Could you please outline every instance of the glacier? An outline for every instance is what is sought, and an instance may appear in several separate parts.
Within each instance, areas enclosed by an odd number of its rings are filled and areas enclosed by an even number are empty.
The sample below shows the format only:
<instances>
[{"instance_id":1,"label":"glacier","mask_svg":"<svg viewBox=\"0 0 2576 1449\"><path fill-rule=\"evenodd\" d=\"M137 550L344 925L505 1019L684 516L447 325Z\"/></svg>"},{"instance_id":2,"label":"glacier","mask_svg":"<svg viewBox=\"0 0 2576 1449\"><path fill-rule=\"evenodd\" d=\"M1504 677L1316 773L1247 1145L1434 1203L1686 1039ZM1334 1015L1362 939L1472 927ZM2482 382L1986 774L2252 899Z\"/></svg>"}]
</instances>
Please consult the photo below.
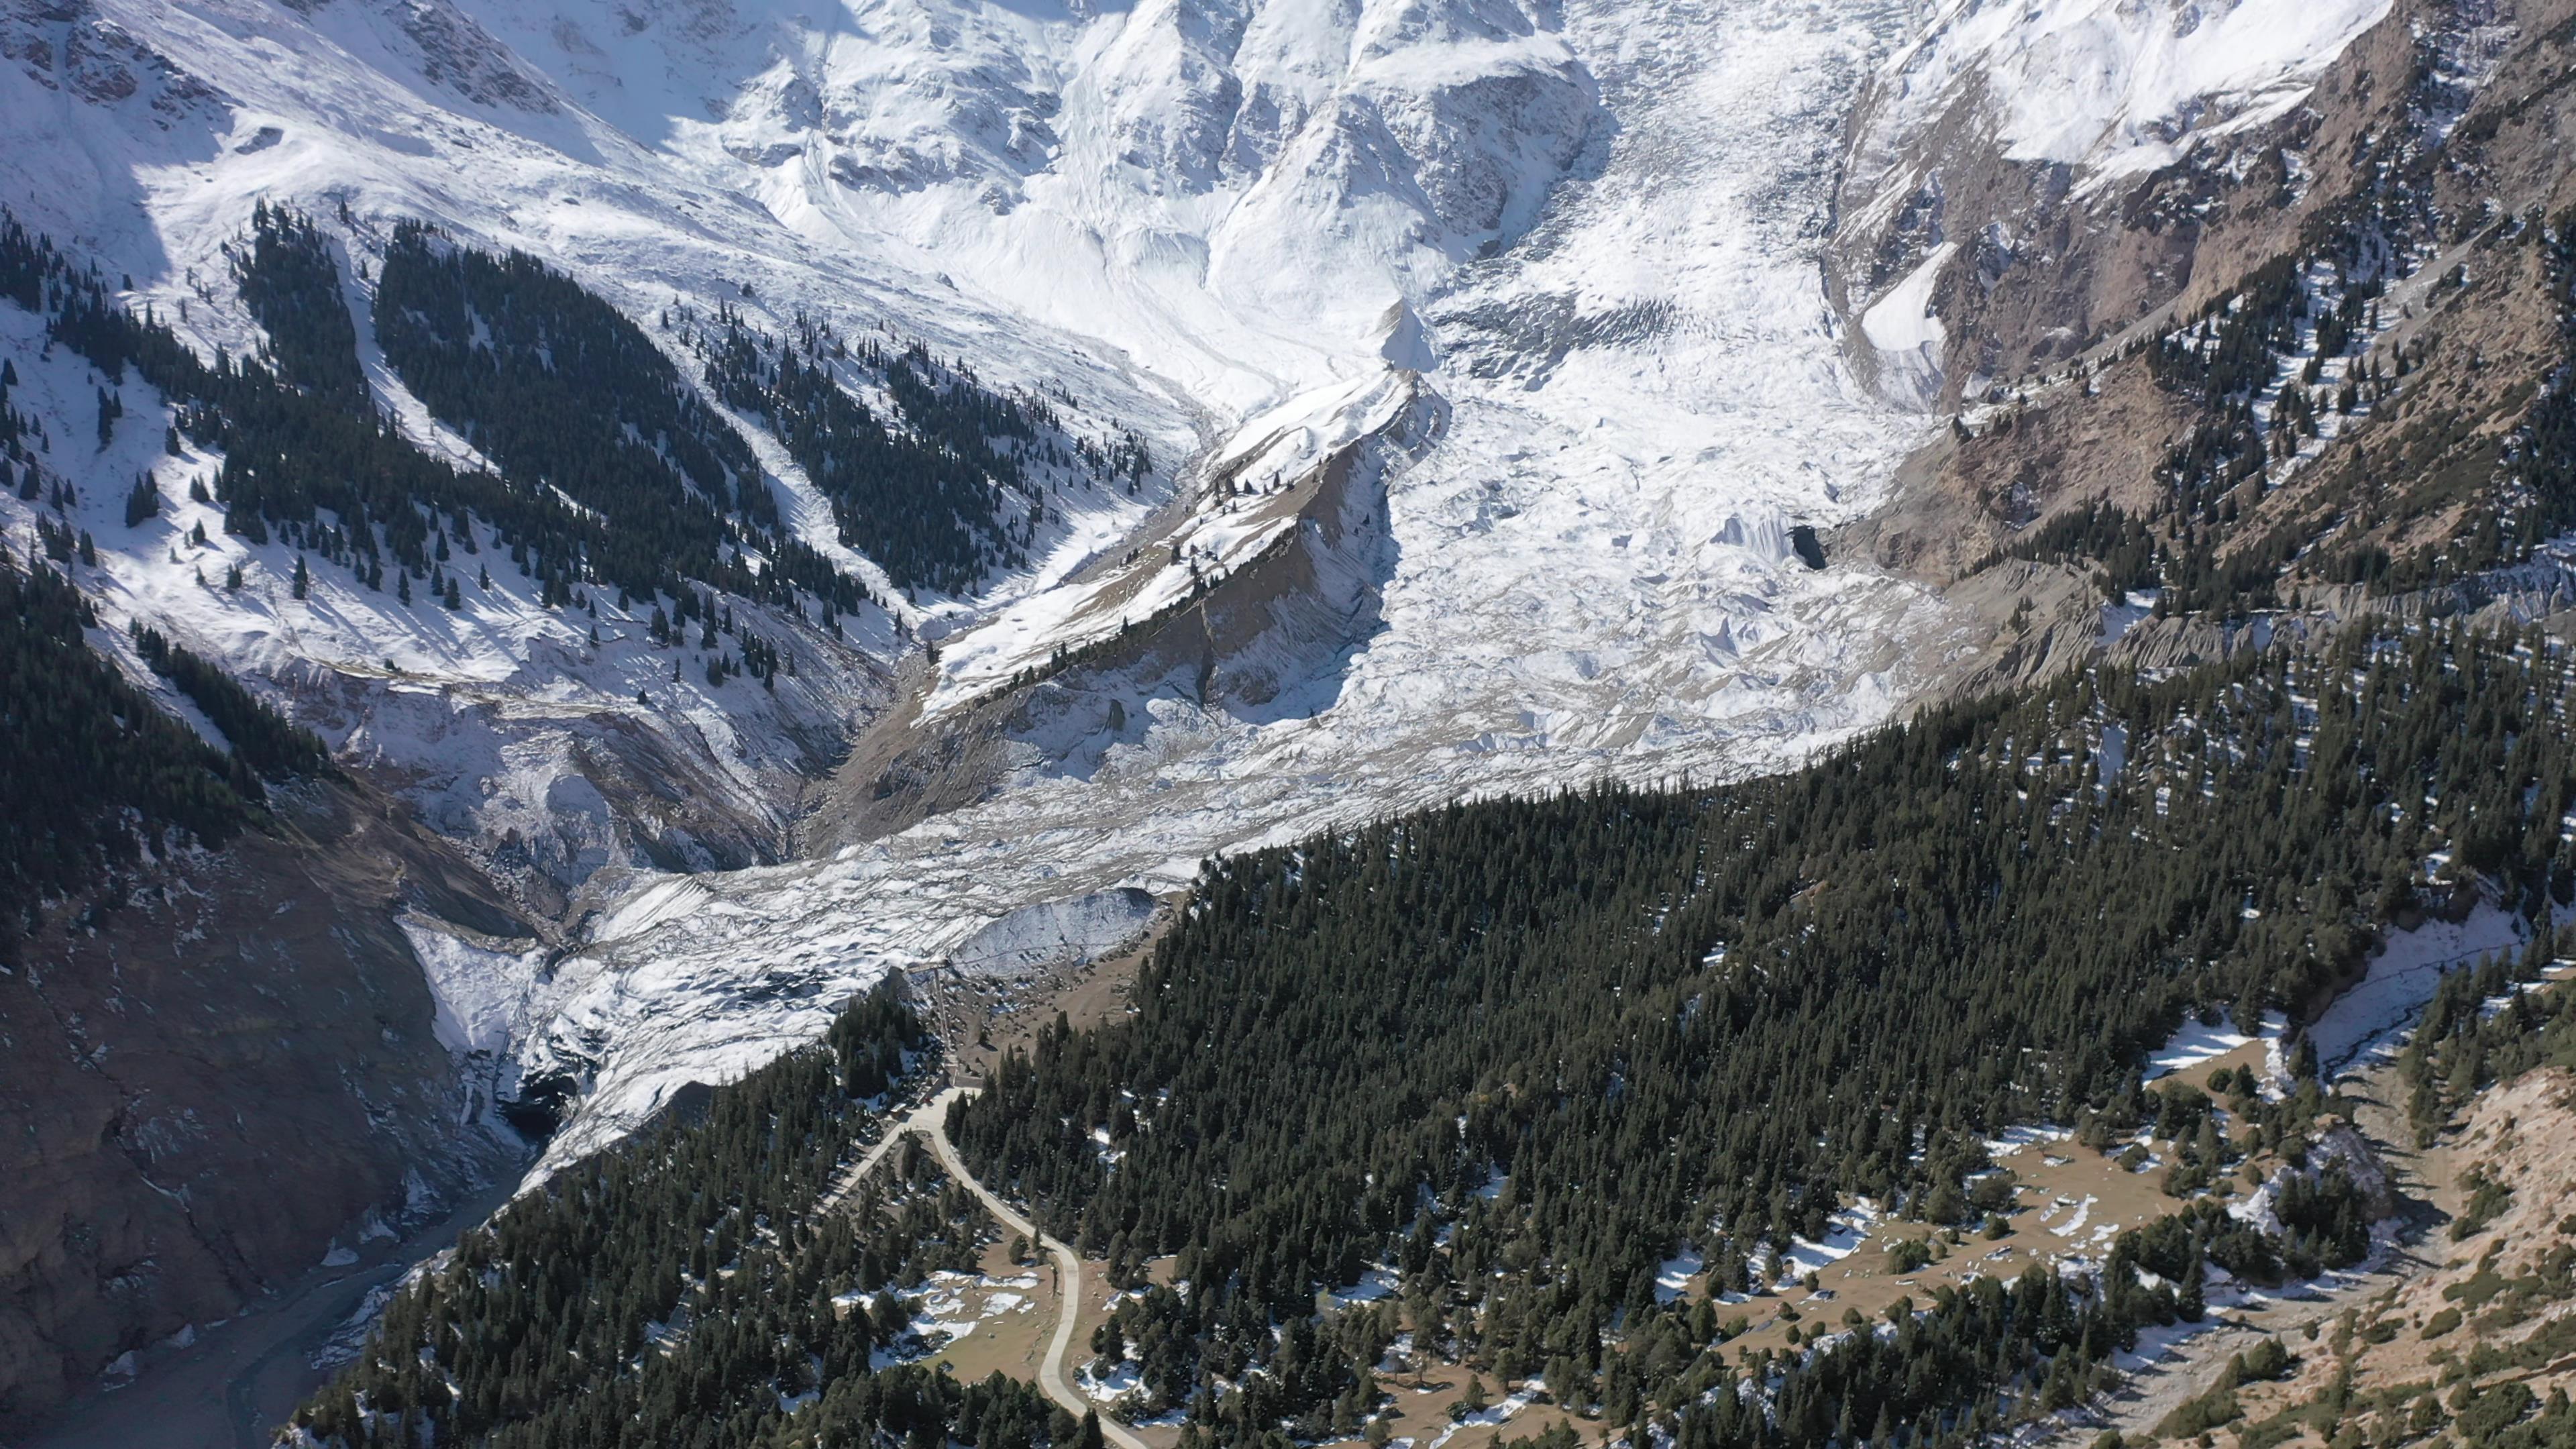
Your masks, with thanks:
<instances>
[{"instance_id":1,"label":"glacier","mask_svg":"<svg viewBox=\"0 0 2576 1449\"><path fill-rule=\"evenodd\" d=\"M1837 172L1853 158L1888 166L1934 103L1990 77L2002 145L2114 173L2172 140L2171 115L2271 115L2377 12L2343 0L2276 24L2250 3L2187 31L2159 5L1925 6L1893 0L1020 0L296 0L0 0L0 201L92 255L200 347L251 351L260 337L228 290L224 249L262 198L321 218L361 264L398 217L540 255L641 320L674 305L922 338L1002 385L1046 386L1083 429L1134 428L1164 463L1134 499L1107 490L1050 529L1032 567L969 596L900 596L840 644L808 640L804 688L764 705L684 682L661 705L629 711L648 652L588 644L524 597L478 628L325 592L335 631L284 619L273 597L285 561L221 538L202 559L102 523L111 621L148 616L276 686L344 751L380 762L444 830L540 829L593 808L564 764L576 719L688 741L710 797L750 799L794 773L805 737L893 717L925 732L1023 671L1115 631L1303 525L1243 500L1353 455L1385 527L1339 566L1374 610L1362 636L1322 658L1283 654L1281 693L1254 710L1172 681L1136 680L1123 731L1064 719L987 798L824 855L732 870L638 860L601 827L566 837L566 938L542 958L429 939L449 1036L508 1082L556 1072L589 1088L537 1172L614 1139L688 1083L730 1077L819 1032L842 1000L890 972L1007 958L1020 940L1108 950L1139 896L1185 886L1203 857L1448 800L1609 779L1707 781L1786 766L1899 710L1984 638L1932 589L1837 559L1812 569L1789 539L1865 516L1936 427L1919 386L1866 384L1822 279ZM1869 311L1860 339L1936 376L1944 335L1923 287ZM774 438L747 427L788 516L883 591ZM31 388L73 437L92 378L57 356ZM372 358L380 398L426 446L461 450ZM141 407L100 476L147 466L161 431ZM268 584L235 596L194 581L233 560ZM1846 123L1867 87L1924 103L1881 105L1856 141ZM2098 89L2084 56L2144 57Z\"/></svg>"}]
</instances>

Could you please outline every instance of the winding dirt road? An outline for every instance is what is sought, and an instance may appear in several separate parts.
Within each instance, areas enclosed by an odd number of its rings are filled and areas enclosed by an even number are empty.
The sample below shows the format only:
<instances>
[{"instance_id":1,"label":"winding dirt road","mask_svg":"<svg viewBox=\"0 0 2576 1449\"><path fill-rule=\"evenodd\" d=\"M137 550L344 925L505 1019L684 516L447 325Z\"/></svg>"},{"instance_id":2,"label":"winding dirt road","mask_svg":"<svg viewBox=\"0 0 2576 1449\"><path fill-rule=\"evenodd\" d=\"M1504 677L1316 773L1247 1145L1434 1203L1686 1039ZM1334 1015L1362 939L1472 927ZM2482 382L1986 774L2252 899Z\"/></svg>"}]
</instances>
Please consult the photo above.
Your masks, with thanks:
<instances>
[{"instance_id":1,"label":"winding dirt road","mask_svg":"<svg viewBox=\"0 0 2576 1449\"><path fill-rule=\"evenodd\" d=\"M1007 1229L1022 1234L1052 1256L1059 1286L1057 1322L1039 1371L1038 1385L1048 1398L1077 1419L1097 1407L1076 1389L1065 1372L1065 1360L1076 1331L1081 1292L1080 1262L1069 1246L1048 1237L968 1170L945 1131L945 1118L950 1104L974 1094L975 1089L950 1086L896 1122L884 1138L842 1176L823 1201L826 1209L839 1207L903 1137L914 1132L925 1134L943 1167L974 1194ZM1142 1438L1104 1416L1099 1421L1104 1438L1118 1449L1152 1449Z\"/></svg>"}]
</instances>

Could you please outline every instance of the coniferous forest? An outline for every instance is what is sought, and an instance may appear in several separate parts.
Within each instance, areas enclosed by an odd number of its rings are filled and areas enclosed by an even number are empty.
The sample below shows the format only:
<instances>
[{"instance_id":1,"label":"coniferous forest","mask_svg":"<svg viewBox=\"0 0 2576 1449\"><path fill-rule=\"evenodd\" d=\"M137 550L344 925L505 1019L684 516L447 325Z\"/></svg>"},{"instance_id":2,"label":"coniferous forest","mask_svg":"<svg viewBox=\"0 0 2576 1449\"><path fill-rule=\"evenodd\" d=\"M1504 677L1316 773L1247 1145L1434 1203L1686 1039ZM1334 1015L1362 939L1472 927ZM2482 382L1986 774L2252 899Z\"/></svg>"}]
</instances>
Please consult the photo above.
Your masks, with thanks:
<instances>
[{"instance_id":1,"label":"coniferous forest","mask_svg":"<svg viewBox=\"0 0 2576 1449\"><path fill-rule=\"evenodd\" d=\"M306 217L261 203L254 209L251 234L234 267L239 295L269 336L268 362L282 382L345 408L364 411L369 405L366 379L358 361L356 332L343 292L339 261L324 234Z\"/></svg>"},{"instance_id":2,"label":"coniferous forest","mask_svg":"<svg viewBox=\"0 0 2576 1449\"><path fill-rule=\"evenodd\" d=\"M843 541L878 558L898 585L964 593L994 567L1021 563L1034 526L1026 501L1012 508L1002 488L1021 477L1016 461L995 451L985 429L1024 438L1033 432L1018 408L959 379L955 389L973 392L991 405L973 411L953 442L925 442L888 430L869 407L834 379L830 364L850 355L841 339L829 339L834 357L826 358L820 333L807 337L803 348L786 349L727 315L720 337L704 343L711 386L729 405L762 415L831 502ZM904 394L919 399L940 397L907 356L882 375L911 384ZM886 366L871 344L862 344L859 361Z\"/></svg>"},{"instance_id":3,"label":"coniferous forest","mask_svg":"<svg viewBox=\"0 0 2576 1449\"><path fill-rule=\"evenodd\" d=\"M705 579L718 572L739 529L774 532L778 516L744 439L686 388L668 358L610 305L524 254L497 256L454 245L428 227L407 223L398 227L383 259L374 309L377 335L388 361L433 414L460 431L523 489L552 489L620 525L588 543L582 560L561 560L540 570L571 575L580 562L598 579L640 595L674 591L679 578Z\"/></svg>"},{"instance_id":4,"label":"coniferous forest","mask_svg":"<svg viewBox=\"0 0 2576 1449\"><path fill-rule=\"evenodd\" d=\"M254 769L208 744L126 681L83 637L95 614L72 586L41 560L22 565L0 546L0 753L12 763L0 773L0 884L10 905L0 935L30 927L44 898L81 892L143 851L190 839L214 846L256 821L259 783Z\"/></svg>"},{"instance_id":5,"label":"coniferous forest","mask_svg":"<svg viewBox=\"0 0 2576 1449\"><path fill-rule=\"evenodd\" d=\"M854 1445L900 1441L911 1448L1032 1449L1075 1444L1079 1431L1029 1384L1000 1377L964 1385L921 1364L871 1368L871 1356L909 1331L903 1294L932 1269L972 1267L993 1229L974 1199L940 1179L926 1152L898 1148L894 1186L876 1178L835 1211L816 1206L876 1118L866 1104L889 1094L934 1048L909 1009L882 990L847 1007L823 1039L712 1093L701 1116L665 1121L519 1198L390 1303L354 1365L296 1415L297 1426L328 1442L369 1446L480 1444L529 1449Z\"/></svg>"},{"instance_id":6,"label":"coniferous forest","mask_svg":"<svg viewBox=\"0 0 2576 1449\"><path fill-rule=\"evenodd\" d=\"M842 541L879 561L898 586L967 593L993 568L1023 566L1049 499L1033 462L1072 471L1081 488L1121 486L1131 493L1151 464L1142 441L1128 434L1106 445L1067 437L1053 408L1041 397L995 392L958 365L942 364L919 342L895 350L870 337L853 342L822 323L800 317L789 338L771 337L722 307L710 326L683 309L676 318L704 360L709 386L728 405L763 418L832 506ZM845 370L880 387L907 428L894 430L842 378Z\"/></svg>"},{"instance_id":7,"label":"coniferous forest","mask_svg":"<svg viewBox=\"0 0 2576 1449\"><path fill-rule=\"evenodd\" d=\"M1287 1415L1327 1428L1365 1381L1368 1343L1272 1337L1372 1263L1401 1273L1407 1321L1512 1379L1561 1361L1621 1417L1688 1401L1708 1335L1656 1308L1655 1266L1686 1243L1703 1250L1721 1285L1855 1195L1937 1223L1974 1217L1962 1180L1988 1163L1982 1142L2011 1122L2054 1121L2106 1140L2158 1114L2138 1065L2190 1013L2308 1012L2358 968L2375 932L2464 888L2425 874L2428 856L2500 880L2526 911L2576 895L2559 822L2576 789L2565 726L2571 659L2541 635L2489 638L2442 626L2148 682L2104 670L2014 700L1948 707L1863 739L1796 774L1708 791L1611 790L1458 807L1208 865L1188 911L1145 968L1130 1021L1047 1036L952 1118L978 1174L1026 1194L1053 1231L1108 1257L1113 1279L1164 1253L1191 1291L1150 1295L1146 1381L1228 1444L1259 1442ZM2098 1291L2080 1283L1984 1285L1889 1339L1814 1359L1781 1390L1779 1423L1734 1414L1731 1395L1689 1420L1686 1443L1820 1445L1880 1422L1940 1439L1991 1422L1995 1389L2015 1378L2073 1393L2138 1324L2175 1310L2115 1274ZM2324 1181L2287 1246L2309 1271L2355 1252L2349 1185ZM2327 1103L2315 1081L2258 1114L2269 1139L2294 1139ZM2252 1272L2278 1260L2184 1223L2194 1240L2168 1267L2232 1253Z\"/></svg>"},{"instance_id":8,"label":"coniferous forest","mask_svg":"<svg viewBox=\"0 0 2576 1449\"><path fill-rule=\"evenodd\" d=\"M1351 1433L1384 1399L1373 1368L1399 1330L1415 1343L1704 1449L1953 1446L2099 1392L2141 1329L2200 1316L2202 1263L2262 1284L2356 1260L2368 1245L2357 1188L2337 1169L2297 1179L2276 1202L2277 1237L2201 1201L2116 1239L2103 1272L1976 1279L1823 1350L1738 1366L1709 1299L1661 1301L1654 1269L1685 1245L1705 1253L1713 1289L1748 1286L1769 1252L1857 1195L1931 1223L1974 1223L1989 1138L2013 1122L2058 1121L2098 1144L2152 1123L2179 1145L2178 1176L2218 1169L2171 1119L2201 1098L2144 1088L2139 1061L2192 1013L2311 1010L2396 919L2458 907L2481 875L2530 911L2576 898L2576 867L2558 833L2576 786L2565 730L2576 661L2539 633L2492 636L2442 624L2149 681L2103 671L2012 700L1947 707L1849 744L1796 774L1708 790L1610 790L1459 806L1208 865L1188 911L1146 966L1132 1019L1095 1030L1053 1029L950 1121L982 1175L1027 1195L1050 1225L1137 1289L1092 1347L1135 1360L1148 1404L1185 1410L1187 1442L1275 1446ZM1029 1445L1079 1433L1024 1389L865 1365L905 1319L881 1293L921 1268L961 1263L991 1227L916 1157L891 1196L845 1217L812 1211L880 1094L925 1042L904 1009L881 997L856 1007L825 1043L720 1092L702 1123L667 1125L556 1180L398 1302L361 1366L306 1410L304 1424L346 1443L398 1443L405 1423L437 1426L438 1442L550 1445L837 1443L869 1427ZM2544 956L2447 987L2411 1070L2435 1112L2487 1072L2567 1049L2554 1006L2486 1018L2472 1006ZM2293 1151L2342 1102L2311 1074L2276 1102L2234 1094L2255 1143ZM1396 1299L1319 1314L1316 1294L1380 1264L1399 1278ZM1143 1260L1176 1253L1169 1287L1146 1282ZM1712 1393L1752 1367L1766 1394Z\"/></svg>"},{"instance_id":9,"label":"coniferous forest","mask_svg":"<svg viewBox=\"0 0 2576 1449\"><path fill-rule=\"evenodd\" d=\"M202 359L149 309L132 313L110 294L104 278L16 220L0 214L0 295L48 318L48 334L116 378L130 367L176 405L179 431L225 456L209 487L230 532L264 543L277 538L379 590L424 583L430 598L445 598L440 581L490 542L505 548L550 604L564 607L593 585L676 598L695 584L789 608L808 600L826 616L858 608L866 589L781 528L741 437L678 384L676 372L632 324L568 280L529 261L457 249L422 227L401 228L380 282L378 330L389 359L440 416L478 440L502 472L462 469L422 451L364 400L350 320L327 243L295 213L263 208L234 258L238 285L270 336L266 357ZM454 328L492 327L499 320L495 346L460 347ZM558 347L581 354L592 373L554 372L546 363Z\"/></svg>"}]
</instances>

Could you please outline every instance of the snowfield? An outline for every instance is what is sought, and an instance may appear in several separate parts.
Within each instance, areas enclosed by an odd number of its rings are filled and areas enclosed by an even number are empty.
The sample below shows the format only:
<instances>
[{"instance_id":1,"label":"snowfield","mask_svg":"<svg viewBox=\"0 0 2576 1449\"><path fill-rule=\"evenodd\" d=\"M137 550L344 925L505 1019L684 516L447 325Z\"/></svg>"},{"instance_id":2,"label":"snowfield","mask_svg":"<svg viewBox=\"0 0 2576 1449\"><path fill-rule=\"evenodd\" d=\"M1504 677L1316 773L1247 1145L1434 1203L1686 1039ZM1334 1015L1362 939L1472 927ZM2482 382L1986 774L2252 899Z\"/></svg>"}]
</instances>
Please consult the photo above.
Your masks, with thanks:
<instances>
[{"instance_id":1,"label":"snowfield","mask_svg":"<svg viewBox=\"0 0 2576 1449\"><path fill-rule=\"evenodd\" d=\"M1081 432L1140 431L1160 465L1142 492L1072 507L1027 571L971 598L918 597L860 619L847 647L810 639L802 681L770 704L638 673L668 657L588 638L518 593L452 617L329 586L282 605L283 556L222 538L194 553L108 517L138 467L185 479L212 460L158 458L159 422L138 401L83 500L101 544L110 623L143 616L285 688L340 748L404 773L440 828L491 835L595 811L563 761L599 719L690 740L715 795L765 819L795 739L888 709L919 634L941 643L914 728L927 729L1019 672L1185 596L1193 567L1225 574L1298 525L1205 486L1214 478L1285 490L1342 447L1365 456L1357 502L1385 520L1327 581L1375 610L1360 642L1320 660L1282 645L1283 690L1259 706L1204 700L1188 678L1134 681L1121 729L1063 722L988 799L828 858L689 876L658 872L606 829L555 830L594 910L564 956L546 963L414 929L440 997L442 1040L487 1062L498 1087L557 1071L591 1087L539 1171L614 1138L688 1082L731 1077L820 1030L841 1001L888 972L952 960L964 970L1113 950L1202 857L1443 800L1586 781L1707 779L1777 768L1887 717L1966 646L1937 596L1838 559L1812 571L1789 538L1862 516L1937 421L1856 381L1820 267L1845 119L1867 80L1892 64L1944 94L1974 74L2049 81L2004 107L2012 147L2122 169L2175 106L2240 116L2279 104L2374 12L2345 0L2280 20L2250 2L2179 35L2154 6L1967 7L1938 19L1893 1L1142 0L1130 7L953 0L338 0L305 13L259 0L100 0L81 12L0 0L0 201L87 250L202 347L255 348L221 255L261 198L310 211L363 263L402 216L540 255L652 326L663 307L733 305L775 332L798 313L926 341L999 385L1047 386ZM1866 313L1866 339L1936 378L1943 335L1926 270ZM86 439L91 377L60 353L42 371L57 465ZM828 513L773 439L747 428L788 514L833 548ZM430 445L460 450L376 367L385 402ZM259 586L234 594L193 581L240 557ZM30 330L0 306L6 345L28 371ZM1879 116L1879 145L1898 146L1910 113ZM1169 545L1123 560L1149 522Z\"/></svg>"},{"instance_id":2,"label":"snowfield","mask_svg":"<svg viewBox=\"0 0 2576 1449\"><path fill-rule=\"evenodd\" d=\"M1935 112L1974 92L1984 99L2005 158L2081 166L2094 185L2172 164L2197 137L2254 127L2285 114L2305 98L2325 65L2388 12L2388 0L2326 0L2293 6L2254 0L2046 0L1956 0L1888 69L1901 82L1892 105L1875 118L1887 139L1899 142L1929 124Z\"/></svg>"}]
</instances>

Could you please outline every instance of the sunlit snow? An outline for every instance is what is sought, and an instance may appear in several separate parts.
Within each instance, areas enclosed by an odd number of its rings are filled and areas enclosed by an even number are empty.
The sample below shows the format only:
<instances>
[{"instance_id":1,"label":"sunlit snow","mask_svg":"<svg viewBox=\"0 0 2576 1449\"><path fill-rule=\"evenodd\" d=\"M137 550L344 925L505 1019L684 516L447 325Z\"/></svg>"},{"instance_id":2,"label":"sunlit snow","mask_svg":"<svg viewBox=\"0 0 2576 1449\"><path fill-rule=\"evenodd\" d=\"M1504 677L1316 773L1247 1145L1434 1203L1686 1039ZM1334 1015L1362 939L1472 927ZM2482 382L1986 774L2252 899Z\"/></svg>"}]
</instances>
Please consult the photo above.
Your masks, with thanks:
<instances>
[{"instance_id":1,"label":"sunlit snow","mask_svg":"<svg viewBox=\"0 0 2576 1449\"><path fill-rule=\"evenodd\" d=\"M2363 1L2221 10L2187 33L2162 11L2079 0L1948 12L1903 3L1386 0L976 4L963 0L625 0L350 0L305 11L254 0L97 0L100 22L173 59L119 100L15 64L0 68L0 193L27 220L80 243L200 347L255 348L222 256L259 198L308 209L362 261L399 216L544 256L649 325L671 303L921 338L1000 385L1050 388L1085 432L1136 428L1163 464L1144 490L1070 505L1030 568L979 597L898 603L943 649L926 720L1180 595L1192 561L1221 575L1294 524L1202 490L1215 468L1283 488L1343 444L1370 453L1360 507L1384 499L1383 541L1332 564L1373 606L1363 639L1336 655L1277 645L1284 688L1260 708L1201 701L1184 681L1141 681L1116 738L1049 739L989 798L823 860L685 877L601 870L577 948L542 971L425 937L447 1042L595 1084L547 1163L607 1141L689 1081L728 1078L821 1029L839 1002L890 970L948 959L1102 950L1137 919L1132 894L1184 884L1199 858L1440 800L1587 780L1711 778L1782 766L1888 716L1964 647L1937 597L1842 558L1812 572L1787 540L1865 514L1936 420L1857 381L1820 266L1848 112L1868 77L1894 64L1932 93L1983 67L2014 81L2004 125L2016 151L2127 167L2172 105L2224 86L2232 117L2276 106L2374 11ZM342 695L333 744L422 772L421 807L442 828L591 809L530 715L620 709L666 665L604 617L601 647L508 587L463 616L415 615L333 581L290 608L276 599L288 556L217 537L201 557L100 523L112 617L160 617L240 667ZM640 723L707 739L713 770L748 795L809 710L868 715L891 704L909 639L871 612L846 652L814 648L806 692L771 706L679 680ZM1943 337L1925 269L1866 313L1868 340L1933 367ZM840 549L818 497L771 438L754 437L785 510L818 546ZM91 379L61 355L27 390L74 439ZM385 402L431 447L462 451L375 366ZM1183 558L1119 563L1156 509ZM104 468L150 466L159 428L129 425ZM193 579L240 559L258 586L230 596Z\"/></svg>"}]
</instances>

